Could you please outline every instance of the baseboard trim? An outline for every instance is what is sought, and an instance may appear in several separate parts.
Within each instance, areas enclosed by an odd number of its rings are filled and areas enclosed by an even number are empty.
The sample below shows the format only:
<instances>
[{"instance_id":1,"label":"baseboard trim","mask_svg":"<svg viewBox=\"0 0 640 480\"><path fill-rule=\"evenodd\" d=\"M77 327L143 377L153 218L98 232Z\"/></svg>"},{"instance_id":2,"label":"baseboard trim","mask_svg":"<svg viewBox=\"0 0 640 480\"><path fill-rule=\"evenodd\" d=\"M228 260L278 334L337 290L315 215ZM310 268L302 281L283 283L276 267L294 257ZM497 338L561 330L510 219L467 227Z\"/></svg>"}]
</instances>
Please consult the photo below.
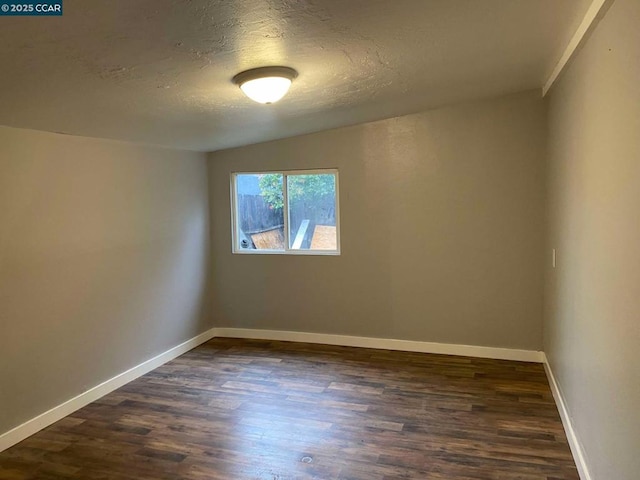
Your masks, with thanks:
<instances>
[{"instance_id":1,"label":"baseboard trim","mask_svg":"<svg viewBox=\"0 0 640 480\"><path fill-rule=\"evenodd\" d=\"M233 328L213 328L105 381L67 401L0 435L0 453L52 424L94 401L215 337L222 337L273 340L356 347L465 356L541 363L545 362L543 352L537 351L465 345L353 336L300 332ZM582 480L592 480L588 476Z\"/></svg>"},{"instance_id":2,"label":"baseboard trim","mask_svg":"<svg viewBox=\"0 0 640 480\"><path fill-rule=\"evenodd\" d=\"M0 452L18 443L39 431L94 401L181 355L214 337L216 328L214 328L192 338L92 388L5 433L0 435Z\"/></svg>"},{"instance_id":3,"label":"baseboard trim","mask_svg":"<svg viewBox=\"0 0 640 480\"><path fill-rule=\"evenodd\" d=\"M581 480L593 480L586 462L583 447L579 441L573 426L565 401L547 358L543 352L543 364L549 381L550 387L558 409L575 463Z\"/></svg>"},{"instance_id":4,"label":"baseboard trim","mask_svg":"<svg viewBox=\"0 0 640 480\"><path fill-rule=\"evenodd\" d=\"M484 358L543 363L543 352L538 351L491 347L428 342L353 336L302 332L232 328L216 328L215 336L220 337L299 342L332 345L427 353L466 356Z\"/></svg>"}]
</instances>

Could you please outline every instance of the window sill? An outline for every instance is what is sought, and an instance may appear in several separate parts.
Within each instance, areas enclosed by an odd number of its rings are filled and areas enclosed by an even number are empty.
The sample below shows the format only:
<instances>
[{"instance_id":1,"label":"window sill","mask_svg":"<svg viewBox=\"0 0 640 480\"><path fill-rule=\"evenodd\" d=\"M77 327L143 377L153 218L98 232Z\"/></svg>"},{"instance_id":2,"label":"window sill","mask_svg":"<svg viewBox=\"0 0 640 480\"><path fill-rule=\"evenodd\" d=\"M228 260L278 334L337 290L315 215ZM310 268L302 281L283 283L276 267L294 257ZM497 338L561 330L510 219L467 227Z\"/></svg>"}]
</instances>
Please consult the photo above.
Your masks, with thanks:
<instances>
[{"instance_id":1,"label":"window sill","mask_svg":"<svg viewBox=\"0 0 640 480\"><path fill-rule=\"evenodd\" d=\"M334 251L308 250L289 250L285 251L279 250L260 250L251 249L247 250L236 250L232 251L232 254L237 255L280 255L303 256L340 256L342 252L338 251Z\"/></svg>"}]
</instances>

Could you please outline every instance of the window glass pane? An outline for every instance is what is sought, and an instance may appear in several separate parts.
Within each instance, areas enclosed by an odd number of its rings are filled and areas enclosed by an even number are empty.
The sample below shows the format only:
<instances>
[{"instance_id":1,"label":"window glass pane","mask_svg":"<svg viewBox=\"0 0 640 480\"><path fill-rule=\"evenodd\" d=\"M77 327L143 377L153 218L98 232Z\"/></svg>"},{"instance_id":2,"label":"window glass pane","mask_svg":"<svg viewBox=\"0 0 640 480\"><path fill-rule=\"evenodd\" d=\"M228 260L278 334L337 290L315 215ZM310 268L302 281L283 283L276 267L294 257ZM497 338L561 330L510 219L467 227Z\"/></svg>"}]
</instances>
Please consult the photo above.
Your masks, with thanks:
<instances>
[{"instance_id":1,"label":"window glass pane","mask_svg":"<svg viewBox=\"0 0 640 480\"><path fill-rule=\"evenodd\" d=\"M301 175L287 175L287 186L289 225L289 247L293 250L337 250L336 207L336 178L334 174L301 174Z\"/></svg>"},{"instance_id":2,"label":"window glass pane","mask_svg":"<svg viewBox=\"0 0 640 480\"><path fill-rule=\"evenodd\" d=\"M284 236L283 181L283 174L236 174L236 199L237 213L236 226L237 250L284 250L285 243Z\"/></svg>"}]
</instances>

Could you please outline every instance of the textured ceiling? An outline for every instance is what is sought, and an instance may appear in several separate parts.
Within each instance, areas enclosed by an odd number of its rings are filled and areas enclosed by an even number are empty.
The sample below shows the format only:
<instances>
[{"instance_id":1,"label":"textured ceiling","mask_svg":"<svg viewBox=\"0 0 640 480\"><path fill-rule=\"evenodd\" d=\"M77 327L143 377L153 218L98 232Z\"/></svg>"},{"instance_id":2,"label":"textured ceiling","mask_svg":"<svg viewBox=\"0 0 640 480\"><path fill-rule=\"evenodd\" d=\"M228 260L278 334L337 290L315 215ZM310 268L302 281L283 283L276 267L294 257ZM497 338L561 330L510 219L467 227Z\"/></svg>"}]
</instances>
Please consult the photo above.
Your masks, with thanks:
<instances>
[{"instance_id":1,"label":"textured ceiling","mask_svg":"<svg viewBox=\"0 0 640 480\"><path fill-rule=\"evenodd\" d=\"M214 150L409 113L448 103L541 87L588 7L589 0L65 0L63 17L0 17L0 125L116 139L198 150ZM276 105L265 106L250 102L230 80L239 71L265 65L288 65L300 72L288 96Z\"/></svg>"}]
</instances>

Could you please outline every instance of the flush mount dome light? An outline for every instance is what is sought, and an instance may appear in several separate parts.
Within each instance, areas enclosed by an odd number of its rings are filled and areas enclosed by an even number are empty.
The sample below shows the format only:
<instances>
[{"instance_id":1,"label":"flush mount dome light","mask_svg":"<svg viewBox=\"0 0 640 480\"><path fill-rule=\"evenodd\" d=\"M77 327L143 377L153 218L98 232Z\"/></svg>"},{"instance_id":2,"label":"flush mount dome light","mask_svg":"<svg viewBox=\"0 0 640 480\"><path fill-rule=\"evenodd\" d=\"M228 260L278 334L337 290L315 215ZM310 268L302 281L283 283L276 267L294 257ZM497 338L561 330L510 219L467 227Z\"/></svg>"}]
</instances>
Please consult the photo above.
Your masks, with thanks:
<instances>
[{"instance_id":1,"label":"flush mount dome light","mask_svg":"<svg viewBox=\"0 0 640 480\"><path fill-rule=\"evenodd\" d=\"M293 68L278 66L271 67L262 67L249 70L240 73L233 77L233 82L238 85L247 97L259 103L268 104L276 102L285 96L289 89L293 79L297 77L297 73Z\"/></svg>"}]
</instances>

